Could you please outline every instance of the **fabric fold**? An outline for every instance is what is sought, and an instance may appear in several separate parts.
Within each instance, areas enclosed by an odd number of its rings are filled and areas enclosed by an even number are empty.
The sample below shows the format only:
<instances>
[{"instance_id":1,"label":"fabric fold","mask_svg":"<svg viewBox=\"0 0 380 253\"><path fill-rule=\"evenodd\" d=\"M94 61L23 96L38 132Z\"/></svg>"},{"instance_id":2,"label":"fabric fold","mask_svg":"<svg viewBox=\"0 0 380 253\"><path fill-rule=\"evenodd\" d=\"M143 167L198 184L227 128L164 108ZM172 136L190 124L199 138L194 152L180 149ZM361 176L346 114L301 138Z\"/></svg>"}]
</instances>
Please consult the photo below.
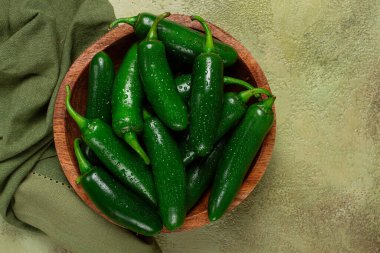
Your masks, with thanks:
<instances>
[{"instance_id":1,"label":"fabric fold","mask_svg":"<svg viewBox=\"0 0 380 253\"><path fill-rule=\"evenodd\" d=\"M106 33L108 24L115 19L113 8L107 0L52 0L48 1L20 0L16 1L0 0L0 116L0 214L8 222L17 226L41 231L64 247L75 252L106 252L113 246L115 252L161 252L153 239L148 240L150 244L140 240L131 232L111 224L88 208L69 187L57 159L53 141L53 115L55 100L59 87L66 73L73 62L86 48Z\"/></svg>"},{"instance_id":2,"label":"fabric fold","mask_svg":"<svg viewBox=\"0 0 380 253\"><path fill-rule=\"evenodd\" d=\"M52 132L52 122L55 98L60 84L73 61L78 57L83 50L107 32L107 26L114 18L113 8L107 1L101 0L37 1L27 0L13 1L1 0L0 4L7 9L2 11L8 15L0 17L0 30L5 32L0 33L0 114L3 118L0 122L0 211L5 220L17 225L23 225L15 217L9 205L18 186L33 168L53 139ZM52 169L61 170L57 167Z\"/></svg>"}]
</instances>

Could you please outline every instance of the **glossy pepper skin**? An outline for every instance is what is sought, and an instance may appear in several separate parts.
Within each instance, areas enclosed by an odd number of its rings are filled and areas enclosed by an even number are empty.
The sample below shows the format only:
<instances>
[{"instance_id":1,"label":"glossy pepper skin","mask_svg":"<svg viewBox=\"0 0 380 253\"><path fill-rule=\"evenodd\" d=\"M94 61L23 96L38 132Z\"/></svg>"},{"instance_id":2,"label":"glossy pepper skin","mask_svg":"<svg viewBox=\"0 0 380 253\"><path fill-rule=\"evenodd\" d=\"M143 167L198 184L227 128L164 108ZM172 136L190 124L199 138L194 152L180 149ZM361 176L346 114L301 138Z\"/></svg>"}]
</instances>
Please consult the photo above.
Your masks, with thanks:
<instances>
[{"instance_id":1,"label":"glossy pepper skin","mask_svg":"<svg viewBox=\"0 0 380 253\"><path fill-rule=\"evenodd\" d=\"M149 159L145 152L138 142L137 133L142 132L143 126L142 112L143 90L138 68L138 64L137 43L134 43L130 48L124 58L119 69L114 82L114 86L112 94L112 126L114 131L118 136L123 138L140 156L146 164L150 163Z\"/></svg>"},{"instance_id":2,"label":"glossy pepper skin","mask_svg":"<svg viewBox=\"0 0 380 253\"><path fill-rule=\"evenodd\" d=\"M123 227L139 234L148 236L152 236L160 232L162 228L162 223L159 214L156 212L155 207L144 201L113 178L105 171L101 168L92 166L86 159L80 148L80 140L78 137L74 142L74 148L81 174L77 181L83 188L89 197L99 210L114 222Z\"/></svg>"},{"instance_id":3,"label":"glossy pepper skin","mask_svg":"<svg viewBox=\"0 0 380 253\"><path fill-rule=\"evenodd\" d=\"M248 106L246 104L251 97L257 95L264 94L269 97L273 95L265 89L261 88L253 88L253 86L250 90L239 92L241 93L232 92L228 92L224 94L224 101L222 110L221 114L221 118L216 132L215 142L219 141L227 132L235 126L243 116ZM180 149L183 159L184 164L187 165L191 163L197 156L189 140L188 136L185 141L180 143Z\"/></svg>"},{"instance_id":4,"label":"glossy pepper skin","mask_svg":"<svg viewBox=\"0 0 380 253\"><path fill-rule=\"evenodd\" d=\"M212 152L205 158L201 161L194 164L188 169L186 171L186 210L189 211L198 201L206 190L211 184L214 177L217 166L220 159L225 144L225 140L221 140L214 148Z\"/></svg>"},{"instance_id":5,"label":"glossy pepper skin","mask_svg":"<svg viewBox=\"0 0 380 253\"><path fill-rule=\"evenodd\" d=\"M145 121L143 134L146 147L151 160L151 164L157 191L159 211L165 227L170 230L174 230L182 225L185 219L186 212L185 207L185 170L179 150L175 141L170 134L167 128L162 124L158 118L152 116L145 112L144 117Z\"/></svg>"},{"instance_id":6,"label":"glossy pepper skin","mask_svg":"<svg viewBox=\"0 0 380 253\"><path fill-rule=\"evenodd\" d=\"M146 96L157 116L170 128L177 131L183 130L187 127L188 119L186 106L176 89L174 80L166 57L164 44L157 39L157 25L162 19L170 15L169 13L163 13L155 21L145 40L142 41L138 46L138 61L140 74Z\"/></svg>"},{"instance_id":7,"label":"glossy pepper skin","mask_svg":"<svg viewBox=\"0 0 380 253\"><path fill-rule=\"evenodd\" d=\"M220 120L219 125L216 132L215 141L216 142L222 138L231 128L237 124L239 120L243 117L244 113L246 112L247 106L239 97L237 93L233 92L229 92L224 94L224 100L221 119ZM184 164L187 165L189 164L198 157L191 144L188 140L181 143L180 148L183 159Z\"/></svg>"},{"instance_id":8,"label":"glossy pepper skin","mask_svg":"<svg viewBox=\"0 0 380 253\"><path fill-rule=\"evenodd\" d=\"M206 40L204 52L197 56L194 62L192 77L192 86L189 106L190 108L190 115L189 140L193 148L198 156L206 156L212 150L215 139L216 132L219 122L221 114L221 110L223 105L223 60L219 55L213 52L214 48L211 31L205 21L200 16L194 16L191 18L200 22L204 28L206 35Z\"/></svg>"},{"instance_id":9,"label":"glossy pepper skin","mask_svg":"<svg viewBox=\"0 0 380 253\"><path fill-rule=\"evenodd\" d=\"M177 77L175 79L177 90L180 95L185 102L188 102L189 99L191 94L191 90L192 82L191 84L192 75L190 74L185 74ZM227 76L224 76L223 81L225 85L238 85L244 87L248 89L253 89L254 87L250 84L242 80L235 78Z\"/></svg>"},{"instance_id":10,"label":"glossy pepper skin","mask_svg":"<svg viewBox=\"0 0 380 253\"><path fill-rule=\"evenodd\" d=\"M90 63L89 71L88 92L86 110L86 118L92 119L99 118L108 123L112 122L111 121L111 96L114 78L114 66L111 58L105 52L101 51L95 54ZM83 145L83 151L90 161L95 164L99 164L99 161L95 154L93 153L87 145Z\"/></svg>"},{"instance_id":11,"label":"glossy pepper skin","mask_svg":"<svg viewBox=\"0 0 380 253\"><path fill-rule=\"evenodd\" d=\"M88 91L86 111L86 117L91 119L98 118L108 123L112 122L111 121L111 101L112 91L114 80L114 66L111 58L104 52L100 51L95 55L91 61L89 69L89 74Z\"/></svg>"},{"instance_id":12,"label":"glossy pepper skin","mask_svg":"<svg viewBox=\"0 0 380 253\"><path fill-rule=\"evenodd\" d=\"M187 103L190 97L191 91L191 74L186 74L188 75L181 75L175 78L175 84L177 88L177 90L182 99Z\"/></svg>"},{"instance_id":13,"label":"glossy pepper skin","mask_svg":"<svg viewBox=\"0 0 380 253\"><path fill-rule=\"evenodd\" d=\"M228 141L223 151L221 160L219 161L209 200L208 209L209 220L214 221L218 219L224 214L238 192L246 174L252 162L260 148L263 141L272 126L274 119L274 114L272 110L272 106L276 97L271 97L263 101L250 106L247 111L243 119Z\"/></svg>"},{"instance_id":14,"label":"glossy pepper skin","mask_svg":"<svg viewBox=\"0 0 380 253\"><path fill-rule=\"evenodd\" d=\"M109 171L125 185L153 204L156 204L156 193L152 174L141 159L130 152L124 144L113 132L112 128L103 121L99 119L87 119L78 114L71 106L70 103L71 94L69 86L66 86L67 97L66 98L66 107L69 114L72 117L79 127L82 134L82 138Z\"/></svg>"},{"instance_id":15,"label":"glossy pepper skin","mask_svg":"<svg viewBox=\"0 0 380 253\"><path fill-rule=\"evenodd\" d=\"M247 109L247 103L252 96L263 94L267 95L269 97L273 96L270 92L265 89L261 88L252 88L251 90L243 91L238 93L234 92L228 92L224 94L224 102L222 112L221 120L218 127L216 134L216 141L220 140L229 130L236 126L239 121L245 113Z\"/></svg>"},{"instance_id":16,"label":"glossy pepper skin","mask_svg":"<svg viewBox=\"0 0 380 253\"><path fill-rule=\"evenodd\" d=\"M179 142L179 149L181 154L182 160L185 166L187 166L195 160L198 156L195 151L195 150L192 146L189 139L189 135L187 135L185 139L183 141Z\"/></svg>"},{"instance_id":17,"label":"glossy pepper skin","mask_svg":"<svg viewBox=\"0 0 380 253\"><path fill-rule=\"evenodd\" d=\"M204 47L205 35L195 30L186 27L182 25L169 20L163 20L158 27L158 38L164 43L168 53L182 62L193 64L194 59L201 53L203 52ZM121 23L127 23L133 26L135 32L138 37L143 38L145 37L157 16L149 13L141 13L137 16L128 18L121 18L113 22L109 27L114 27ZM225 67L233 65L236 61L238 57L236 50L232 47L217 40L214 40L215 46L215 53L219 54L222 57Z\"/></svg>"}]
</instances>

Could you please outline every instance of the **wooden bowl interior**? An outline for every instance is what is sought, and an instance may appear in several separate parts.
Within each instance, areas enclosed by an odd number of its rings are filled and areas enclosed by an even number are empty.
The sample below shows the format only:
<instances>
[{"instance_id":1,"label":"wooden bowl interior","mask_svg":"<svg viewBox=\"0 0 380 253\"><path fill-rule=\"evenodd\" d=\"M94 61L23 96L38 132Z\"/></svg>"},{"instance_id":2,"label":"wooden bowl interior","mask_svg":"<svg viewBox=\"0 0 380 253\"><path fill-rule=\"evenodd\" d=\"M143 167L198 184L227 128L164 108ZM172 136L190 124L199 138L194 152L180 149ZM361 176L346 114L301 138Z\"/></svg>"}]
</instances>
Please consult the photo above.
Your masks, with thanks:
<instances>
[{"instance_id":1,"label":"wooden bowl interior","mask_svg":"<svg viewBox=\"0 0 380 253\"><path fill-rule=\"evenodd\" d=\"M84 52L73 65L66 76L60 88L57 98L54 116L54 135L58 156L65 174L73 188L82 199L88 205L98 213L107 219L94 205L84 192L80 185L75 184L75 179L79 174L79 169L75 159L73 144L74 139L80 136L80 131L76 124L66 112L64 104L65 95L64 86L69 83L72 88L72 97L71 102L73 106L80 114L84 115L86 111L87 91L88 75L89 63L95 53L102 50L106 51L110 56L114 63L116 72L125 54L129 48L137 39L130 27L123 25L110 32ZM220 40L235 47L239 54L239 59L237 63L226 70L225 75L236 77L246 81L257 87L263 87L269 89L265 76L256 62L247 50L237 41L216 26L210 25L215 37ZM264 142L261 149L256 156L253 162L239 193L230 207L230 210L237 206L242 200L246 198L256 185L265 171L270 159L274 145L275 133L275 123ZM184 225L178 231L187 230L202 226L209 223L207 216L207 205L209 193L208 191L198 203L188 214ZM202 31L201 27L195 22L191 22L189 16L177 15L173 15L169 18L192 28ZM226 90L231 91L244 90L236 86L227 86ZM188 67L186 71L192 71Z\"/></svg>"}]
</instances>

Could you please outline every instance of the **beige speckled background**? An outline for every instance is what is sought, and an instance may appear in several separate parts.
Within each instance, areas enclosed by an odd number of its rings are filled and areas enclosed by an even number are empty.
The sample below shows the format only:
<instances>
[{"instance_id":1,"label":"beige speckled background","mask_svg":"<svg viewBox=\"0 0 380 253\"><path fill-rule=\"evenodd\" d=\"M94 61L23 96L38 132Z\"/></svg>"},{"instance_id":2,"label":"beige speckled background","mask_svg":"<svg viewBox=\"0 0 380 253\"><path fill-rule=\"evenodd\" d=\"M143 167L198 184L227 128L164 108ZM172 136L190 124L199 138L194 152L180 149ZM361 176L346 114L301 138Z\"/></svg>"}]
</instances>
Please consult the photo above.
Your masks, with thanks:
<instances>
[{"instance_id":1,"label":"beige speckled background","mask_svg":"<svg viewBox=\"0 0 380 253\"><path fill-rule=\"evenodd\" d=\"M286 0L239 0L185 1L165 0L137 1L111 0L117 17L134 15L142 10L157 13L169 10L173 13L198 14L221 27L238 39L248 48L261 65L278 100L276 101L278 126L276 145L271 163L263 179L252 195L239 207L216 223L194 231L158 236L163 252L313 252L380 252L380 59L380 0L306 0L302 1ZM0 244L4 252L56 253L67 251L51 243L45 236L22 231L0 222Z\"/></svg>"}]
</instances>

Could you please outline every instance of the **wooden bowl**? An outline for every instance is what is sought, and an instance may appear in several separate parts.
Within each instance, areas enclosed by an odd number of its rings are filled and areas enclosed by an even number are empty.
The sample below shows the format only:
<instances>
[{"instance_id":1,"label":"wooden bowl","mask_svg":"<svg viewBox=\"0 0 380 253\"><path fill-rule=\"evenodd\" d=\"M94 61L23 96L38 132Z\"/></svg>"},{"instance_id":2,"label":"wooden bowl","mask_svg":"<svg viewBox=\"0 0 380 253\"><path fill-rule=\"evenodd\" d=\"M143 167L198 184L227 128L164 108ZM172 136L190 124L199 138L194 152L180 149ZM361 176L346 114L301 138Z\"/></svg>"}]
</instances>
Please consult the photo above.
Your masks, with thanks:
<instances>
[{"instance_id":1,"label":"wooden bowl","mask_svg":"<svg viewBox=\"0 0 380 253\"><path fill-rule=\"evenodd\" d=\"M66 94L65 89L66 84L70 85L72 89L72 97L71 102L73 106L80 114L84 115L86 108L88 74L89 64L93 56L98 52L102 50L106 51L113 60L117 71L123 57L131 44L137 39L131 26L127 25L122 25L117 28L110 31L82 53L80 57L75 61L67 73L59 89L55 105L53 125L54 129L54 139L58 157L64 172L70 184L82 200L98 214L109 220L106 216L99 211L88 197L80 185L75 184L75 180L79 175L79 169L76 160L73 148L73 143L74 139L80 136L79 128L66 112L65 103ZM216 38L232 46L237 50L239 57L237 63L226 71L226 74L245 80L255 86L270 89L266 77L258 64L247 49L238 41L215 25L209 24L215 38ZM266 137L259 152L255 158L238 194L229 208L231 210L241 203L252 191L260 180L264 173L270 160L274 146L275 138L276 122ZM188 230L203 226L209 223L207 211L207 206L209 193L208 191L199 202L187 215L184 225L176 231L181 231ZM189 16L174 14L167 18L197 30L203 31L198 22L192 22ZM164 229L163 232L169 232Z\"/></svg>"}]
</instances>

